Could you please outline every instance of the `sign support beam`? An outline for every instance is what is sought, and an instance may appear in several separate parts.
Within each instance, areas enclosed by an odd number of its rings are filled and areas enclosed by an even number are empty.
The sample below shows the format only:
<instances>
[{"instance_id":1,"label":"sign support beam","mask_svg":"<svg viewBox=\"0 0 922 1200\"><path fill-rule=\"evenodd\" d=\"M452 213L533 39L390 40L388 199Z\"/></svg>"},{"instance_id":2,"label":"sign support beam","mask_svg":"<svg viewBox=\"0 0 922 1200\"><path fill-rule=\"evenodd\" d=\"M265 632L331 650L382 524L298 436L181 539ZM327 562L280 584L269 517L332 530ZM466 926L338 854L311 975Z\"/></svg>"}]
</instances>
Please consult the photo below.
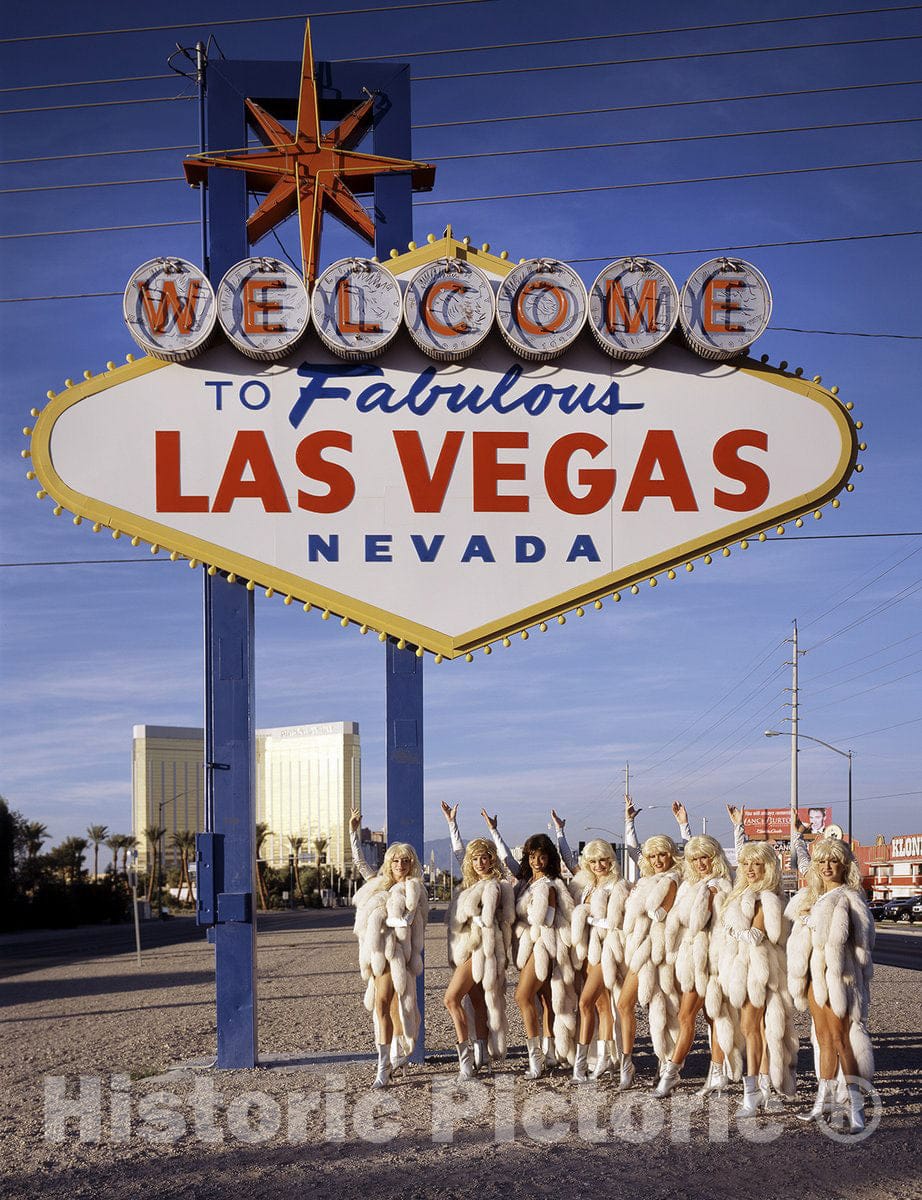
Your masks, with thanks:
<instances>
[{"instance_id":1,"label":"sign support beam","mask_svg":"<svg viewBox=\"0 0 922 1200\"><path fill-rule=\"evenodd\" d=\"M210 935L216 947L218 1068L239 1069L257 1065L256 951L253 888L255 861L255 793L254 610L252 590L205 573L205 716L208 775L207 830L215 836L208 841L217 893ZM387 777L387 826L389 837L409 842L423 858L422 660L389 640L386 647ZM206 71L205 149L248 144L243 97L248 96L285 117L299 90L299 63L227 61L222 60L219 71ZM380 92L374 130L375 154L410 158L409 69L388 64L317 63L318 80L331 117L361 98L365 87ZM248 209L244 178L236 172L214 172L207 185L207 260L212 281L249 254L244 230ZM394 249L403 250L412 236L412 187L409 175L376 179L374 196L375 252L383 260ZM421 1016L423 1011L423 978L417 984ZM420 1035L415 1058L421 1060L424 1049Z\"/></svg>"}]
</instances>

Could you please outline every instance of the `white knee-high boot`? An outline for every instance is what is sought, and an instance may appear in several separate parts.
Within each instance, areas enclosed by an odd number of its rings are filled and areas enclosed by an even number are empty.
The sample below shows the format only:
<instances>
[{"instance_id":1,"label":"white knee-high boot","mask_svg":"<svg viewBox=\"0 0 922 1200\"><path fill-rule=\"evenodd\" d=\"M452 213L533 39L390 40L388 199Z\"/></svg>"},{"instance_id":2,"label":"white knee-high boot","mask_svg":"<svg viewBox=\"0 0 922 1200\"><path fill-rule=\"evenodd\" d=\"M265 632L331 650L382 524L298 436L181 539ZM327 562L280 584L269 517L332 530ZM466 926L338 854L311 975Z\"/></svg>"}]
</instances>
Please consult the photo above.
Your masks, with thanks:
<instances>
[{"instance_id":1,"label":"white knee-high boot","mask_svg":"<svg viewBox=\"0 0 922 1200\"><path fill-rule=\"evenodd\" d=\"M465 1081L472 1079L474 1075L474 1066L473 1049L470 1040L457 1043L456 1047L459 1064L459 1069L458 1080Z\"/></svg>"},{"instance_id":2,"label":"white knee-high boot","mask_svg":"<svg viewBox=\"0 0 922 1200\"><path fill-rule=\"evenodd\" d=\"M372 1087L376 1089L386 1088L390 1080L391 1073L390 1052L390 1048L388 1044L377 1045L378 1058L377 1065L377 1072Z\"/></svg>"},{"instance_id":3,"label":"white knee-high boot","mask_svg":"<svg viewBox=\"0 0 922 1200\"><path fill-rule=\"evenodd\" d=\"M748 1118L756 1116L765 1106L765 1098L759 1086L758 1077L754 1075L746 1075L743 1080L743 1101L737 1112L737 1118Z\"/></svg>"},{"instance_id":4,"label":"white knee-high boot","mask_svg":"<svg viewBox=\"0 0 922 1200\"><path fill-rule=\"evenodd\" d=\"M538 1079L543 1076L545 1068L545 1057L539 1036L531 1038L526 1038L526 1046L529 1060L528 1075L530 1079Z\"/></svg>"},{"instance_id":5,"label":"white knee-high boot","mask_svg":"<svg viewBox=\"0 0 922 1200\"><path fill-rule=\"evenodd\" d=\"M668 1059L664 1064L654 1094L658 1099L666 1098L674 1091L678 1084L682 1067Z\"/></svg>"},{"instance_id":6,"label":"white knee-high boot","mask_svg":"<svg viewBox=\"0 0 922 1200\"><path fill-rule=\"evenodd\" d=\"M573 1082L578 1083L586 1083L588 1080L588 1052L589 1048L588 1044L579 1043L576 1047L576 1053L573 1070Z\"/></svg>"}]
</instances>

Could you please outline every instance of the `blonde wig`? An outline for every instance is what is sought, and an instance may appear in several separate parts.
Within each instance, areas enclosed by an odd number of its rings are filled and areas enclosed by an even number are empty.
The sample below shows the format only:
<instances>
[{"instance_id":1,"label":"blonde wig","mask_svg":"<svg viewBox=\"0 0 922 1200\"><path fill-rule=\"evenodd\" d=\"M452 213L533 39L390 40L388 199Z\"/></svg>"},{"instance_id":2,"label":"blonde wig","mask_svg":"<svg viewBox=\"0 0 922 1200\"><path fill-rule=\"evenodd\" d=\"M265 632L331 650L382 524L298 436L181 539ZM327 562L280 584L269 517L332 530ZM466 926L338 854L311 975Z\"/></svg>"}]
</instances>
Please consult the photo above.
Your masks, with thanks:
<instances>
[{"instance_id":1,"label":"blonde wig","mask_svg":"<svg viewBox=\"0 0 922 1200\"><path fill-rule=\"evenodd\" d=\"M408 857L411 861L411 866L408 877L420 879L423 875L422 869L414 848L410 844L396 842L387 847L379 874L387 880L387 887L390 888L396 881L393 874L392 865L394 859L398 857Z\"/></svg>"},{"instance_id":2,"label":"blonde wig","mask_svg":"<svg viewBox=\"0 0 922 1200\"><path fill-rule=\"evenodd\" d=\"M597 878L591 870L590 862L606 858L610 860L612 866L602 881L612 881L617 882L621 876L616 854L612 846L603 839L594 839L585 845L580 855L579 867L593 878Z\"/></svg>"},{"instance_id":3,"label":"blonde wig","mask_svg":"<svg viewBox=\"0 0 922 1200\"><path fill-rule=\"evenodd\" d=\"M689 839L684 848L684 880L690 883L698 883L702 878L692 864L692 860L704 856L708 857L712 864L709 878L731 879L730 867L723 850L717 840L708 835L697 835Z\"/></svg>"},{"instance_id":4,"label":"blonde wig","mask_svg":"<svg viewBox=\"0 0 922 1200\"><path fill-rule=\"evenodd\" d=\"M806 913L825 891L824 882L817 868L819 862L836 861L845 866L842 883L845 887L861 892L861 874L853 854L847 843L838 838L826 837L813 843L810 866L806 873L806 893L800 908L801 914Z\"/></svg>"},{"instance_id":5,"label":"blonde wig","mask_svg":"<svg viewBox=\"0 0 922 1200\"><path fill-rule=\"evenodd\" d=\"M501 879L502 875L495 846L491 840L480 838L474 838L467 844L462 864L462 888L466 888L486 878L491 879ZM474 854L486 853L490 857L491 869L487 876L480 876L474 868L472 861Z\"/></svg>"},{"instance_id":6,"label":"blonde wig","mask_svg":"<svg viewBox=\"0 0 922 1200\"><path fill-rule=\"evenodd\" d=\"M748 862L753 861L761 862L765 868L762 880L752 885L754 891L769 891L781 896L781 863L778 855L770 843L763 841L752 841L745 844L739 853L736 879L733 889L726 899L725 906L745 891L750 886L741 868Z\"/></svg>"},{"instance_id":7,"label":"blonde wig","mask_svg":"<svg viewBox=\"0 0 922 1200\"><path fill-rule=\"evenodd\" d=\"M656 873L649 860L650 855L663 852L670 854L673 860L673 866L681 865L681 856L675 843L671 838L665 835L654 835L646 840L641 848L640 865L640 872L643 877L651 876Z\"/></svg>"}]
</instances>

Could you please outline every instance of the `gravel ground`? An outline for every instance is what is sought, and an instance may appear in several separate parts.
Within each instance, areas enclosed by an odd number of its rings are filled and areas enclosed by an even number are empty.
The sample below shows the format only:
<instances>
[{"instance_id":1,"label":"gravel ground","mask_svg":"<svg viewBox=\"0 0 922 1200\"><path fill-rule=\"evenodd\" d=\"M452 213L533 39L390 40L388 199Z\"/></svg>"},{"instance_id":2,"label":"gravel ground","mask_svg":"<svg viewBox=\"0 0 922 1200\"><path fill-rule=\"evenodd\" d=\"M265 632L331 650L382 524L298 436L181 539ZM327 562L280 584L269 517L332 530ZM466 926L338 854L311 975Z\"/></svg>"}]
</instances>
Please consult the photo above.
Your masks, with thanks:
<instances>
[{"instance_id":1,"label":"gravel ground","mask_svg":"<svg viewBox=\"0 0 922 1200\"><path fill-rule=\"evenodd\" d=\"M494 1078L461 1088L455 1082L452 1029L440 1001L448 976L444 927L433 922L427 938L427 1063L408 1069L385 1093L370 1092L372 1039L347 912L273 915L259 935L260 1055L275 1066L222 1073L188 1063L214 1056L213 949L201 939L146 950L140 968L131 954L98 955L98 936L87 940L96 956L78 959L80 932L71 935L70 954L29 959L12 963L7 938L2 1023L0 1118L4 1149L0 1167L3 1196L224 1198L432 1197L555 1196L567 1190L635 1194L649 1200L700 1195L723 1200L757 1189L759 1197L910 1199L918 1196L922 973L879 966L874 985L871 1027L877 1053L881 1124L864 1141L841 1141L797 1119L813 1096L807 1023L801 1022L801 1093L778 1112L736 1125L737 1096L703 1103L693 1093L706 1067L702 1036L688 1061L683 1089L662 1105L649 1096L654 1067L642 1023L636 1059L642 1086L620 1097L609 1082L575 1089L564 1074L533 1083L524 1078L524 1057L514 1053ZM510 1045L520 1047L523 1033L510 994ZM83 1116L66 1117L66 1102Z\"/></svg>"}]
</instances>

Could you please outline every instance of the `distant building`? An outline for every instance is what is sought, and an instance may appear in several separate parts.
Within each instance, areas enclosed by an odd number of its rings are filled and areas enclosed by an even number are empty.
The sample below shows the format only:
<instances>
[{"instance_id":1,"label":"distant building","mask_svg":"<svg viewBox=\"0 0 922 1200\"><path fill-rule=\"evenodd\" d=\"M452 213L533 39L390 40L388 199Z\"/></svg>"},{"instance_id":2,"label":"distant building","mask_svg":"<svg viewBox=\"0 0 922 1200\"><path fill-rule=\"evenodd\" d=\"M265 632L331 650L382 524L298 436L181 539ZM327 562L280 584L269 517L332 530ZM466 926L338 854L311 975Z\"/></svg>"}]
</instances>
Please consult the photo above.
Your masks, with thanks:
<instances>
[{"instance_id":1,"label":"distant building","mask_svg":"<svg viewBox=\"0 0 922 1200\"><path fill-rule=\"evenodd\" d=\"M304 838L300 854L302 863L315 862L317 839L325 839L324 860L341 872L350 867L349 822L351 807L361 807L361 754L358 724L350 721L256 730L256 821L269 824L270 833L262 845L262 855L271 866L286 866L291 852L290 836ZM149 826L164 826L165 866L178 866L179 854L170 845L171 834L182 830L203 831L205 810L204 735L202 728L138 725L133 730L132 773L132 831L138 839L138 864L141 871L148 867L149 848L142 831Z\"/></svg>"},{"instance_id":2,"label":"distant building","mask_svg":"<svg viewBox=\"0 0 922 1200\"><path fill-rule=\"evenodd\" d=\"M138 840L138 866L143 872L148 867L149 847L142 831L151 826L166 828L163 843L166 867L179 866L179 854L170 844L171 835L182 830L201 831L204 827L205 795L203 730L199 728L147 725L135 725L133 731L132 764L132 833Z\"/></svg>"},{"instance_id":3,"label":"distant building","mask_svg":"<svg viewBox=\"0 0 922 1200\"><path fill-rule=\"evenodd\" d=\"M287 864L291 848L288 836L303 837L302 860L309 855L314 862L316 839L325 839L324 860L341 872L352 863L349 845L349 823L351 808L361 808L361 756L358 724L353 721L258 730L256 735L257 819L267 823L271 831L263 845L262 855L272 867Z\"/></svg>"},{"instance_id":4,"label":"distant building","mask_svg":"<svg viewBox=\"0 0 922 1200\"><path fill-rule=\"evenodd\" d=\"M854 845L855 853L862 875L862 883L872 900L883 900L915 895L922 892L922 834L895 836L889 844L879 835L873 846Z\"/></svg>"}]
</instances>

